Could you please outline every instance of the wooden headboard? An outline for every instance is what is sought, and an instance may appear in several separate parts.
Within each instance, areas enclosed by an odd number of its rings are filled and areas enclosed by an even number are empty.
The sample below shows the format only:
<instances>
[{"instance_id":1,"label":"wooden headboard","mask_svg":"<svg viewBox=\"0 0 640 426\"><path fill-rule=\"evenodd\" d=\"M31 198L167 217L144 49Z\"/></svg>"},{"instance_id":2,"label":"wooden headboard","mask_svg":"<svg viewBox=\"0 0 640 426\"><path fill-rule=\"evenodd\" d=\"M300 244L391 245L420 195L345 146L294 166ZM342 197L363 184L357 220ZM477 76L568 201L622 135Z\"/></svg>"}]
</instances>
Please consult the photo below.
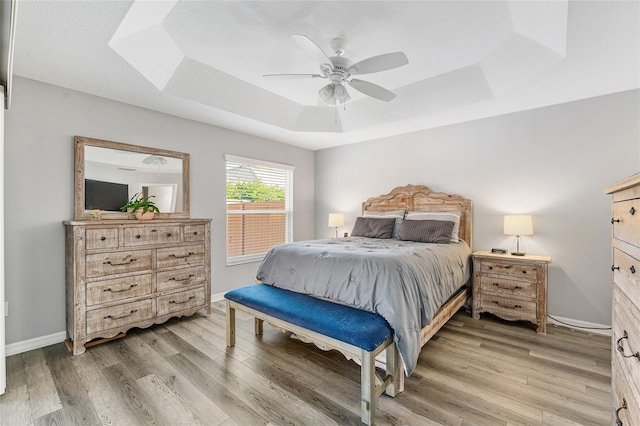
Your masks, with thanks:
<instances>
[{"instance_id":1,"label":"wooden headboard","mask_svg":"<svg viewBox=\"0 0 640 426\"><path fill-rule=\"evenodd\" d=\"M460 212L461 216L460 220L459 237L465 240L472 249L472 201L457 195L432 192L428 187L416 185L407 185L402 187L397 187L387 194L370 198L362 204L362 212L369 211L387 211L404 209L406 214L407 211L426 211L447 212L451 211Z\"/></svg>"}]
</instances>

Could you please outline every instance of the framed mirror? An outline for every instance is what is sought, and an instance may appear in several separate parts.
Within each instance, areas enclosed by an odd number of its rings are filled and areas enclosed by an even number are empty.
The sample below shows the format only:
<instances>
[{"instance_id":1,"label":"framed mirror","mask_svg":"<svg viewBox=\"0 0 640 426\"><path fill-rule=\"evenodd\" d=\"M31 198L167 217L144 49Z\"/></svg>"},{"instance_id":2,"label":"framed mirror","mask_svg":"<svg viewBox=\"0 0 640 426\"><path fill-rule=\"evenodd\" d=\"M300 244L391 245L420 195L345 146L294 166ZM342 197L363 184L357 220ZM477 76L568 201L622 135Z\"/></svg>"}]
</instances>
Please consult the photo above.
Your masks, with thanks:
<instances>
[{"instance_id":1,"label":"framed mirror","mask_svg":"<svg viewBox=\"0 0 640 426\"><path fill-rule=\"evenodd\" d=\"M140 193L145 196L154 196L153 200L160 210L156 217L161 218L189 218L189 154L122 143L77 136L74 139L75 149L75 220L92 219L91 210L101 210L100 219L129 219L133 216L119 210L134 195Z\"/></svg>"}]
</instances>

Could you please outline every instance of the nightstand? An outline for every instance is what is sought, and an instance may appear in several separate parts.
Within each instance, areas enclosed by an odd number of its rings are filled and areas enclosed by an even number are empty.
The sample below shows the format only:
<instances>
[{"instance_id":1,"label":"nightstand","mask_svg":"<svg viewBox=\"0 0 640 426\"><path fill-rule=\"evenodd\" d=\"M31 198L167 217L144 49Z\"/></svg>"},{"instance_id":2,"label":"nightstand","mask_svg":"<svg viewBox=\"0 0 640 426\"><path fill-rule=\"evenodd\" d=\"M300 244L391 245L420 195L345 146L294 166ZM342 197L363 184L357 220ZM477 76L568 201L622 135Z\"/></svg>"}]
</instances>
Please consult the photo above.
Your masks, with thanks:
<instances>
[{"instance_id":1,"label":"nightstand","mask_svg":"<svg viewBox=\"0 0 640 426\"><path fill-rule=\"evenodd\" d=\"M472 315L473 319L479 319L482 312L488 312L507 320L522 320L529 321L536 325L538 333L546 334L548 264L552 261L549 256L536 256L532 255L516 256L509 254L497 254L484 251L477 251L472 254L473 264L473 292Z\"/></svg>"}]
</instances>

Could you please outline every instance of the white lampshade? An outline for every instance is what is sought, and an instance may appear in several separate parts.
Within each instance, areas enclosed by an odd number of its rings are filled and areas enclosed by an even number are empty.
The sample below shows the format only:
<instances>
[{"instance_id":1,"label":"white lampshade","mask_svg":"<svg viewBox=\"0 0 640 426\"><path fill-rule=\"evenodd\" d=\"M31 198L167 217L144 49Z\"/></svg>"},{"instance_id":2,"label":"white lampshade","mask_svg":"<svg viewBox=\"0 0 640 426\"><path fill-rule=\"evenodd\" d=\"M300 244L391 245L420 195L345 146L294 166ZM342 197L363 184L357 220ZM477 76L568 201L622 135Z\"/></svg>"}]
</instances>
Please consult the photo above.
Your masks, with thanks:
<instances>
[{"instance_id":1,"label":"white lampshade","mask_svg":"<svg viewBox=\"0 0 640 426\"><path fill-rule=\"evenodd\" d=\"M339 213L333 213L329 214L328 222L328 226L331 227L335 227L335 228L344 226L344 215Z\"/></svg>"},{"instance_id":2,"label":"white lampshade","mask_svg":"<svg viewBox=\"0 0 640 426\"><path fill-rule=\"evenodd\" d=\"M530 215L504 215L504 224L503 233L506 235L533 235L532 216Z\"/></svg>"}]
</instances>

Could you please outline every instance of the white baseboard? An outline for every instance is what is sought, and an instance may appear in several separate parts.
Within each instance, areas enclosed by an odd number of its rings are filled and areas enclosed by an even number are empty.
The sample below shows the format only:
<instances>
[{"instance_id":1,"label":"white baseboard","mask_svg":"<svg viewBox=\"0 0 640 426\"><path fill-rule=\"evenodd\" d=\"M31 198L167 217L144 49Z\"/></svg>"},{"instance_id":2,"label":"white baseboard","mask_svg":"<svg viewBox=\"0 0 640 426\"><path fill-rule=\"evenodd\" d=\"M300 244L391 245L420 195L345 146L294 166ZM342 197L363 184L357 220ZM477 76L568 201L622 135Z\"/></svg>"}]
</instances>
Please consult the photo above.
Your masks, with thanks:
<instances>
[{"instance_id":1,"label":"white baseboard","mask_svg":"<svg viewBox=\"0 0 640 426\"><path fill-rule=\"evenodd\" d=\"M66 339L66 331L56 333L27 340L6 345L5 347L6 351L6 356L9 356L44 347L62 342Z\"/></svg>"},{"instance_id":2,"label":"white baseboard","mask_svg":"<svg viewBox=\"0 0 640 426\"><path fill-rule=\"evenodd\" d=\"M589 332L596 334L600 334L610 336L611 332L610 325L606 325L602 324L587 322L570 318L561 317L553 314L553 318L548 317L548 323L553 324L559 326L570 328L577 328L584 329Z\"/></svg>"},{"instance_id":3,"label":"white baseboard","mask_svg":"<svg viewBox=\"0 0 640 426\"><path fill-rule=\"evenodd\" d=\"M6 356L9 356L44 347L62 342L66 339L66 331L60 332L23 341L10 344L5 346ZM212 294L211 299L213 303L224 299L225 291L220 293Z\"/></svg>"}]
</instances>

